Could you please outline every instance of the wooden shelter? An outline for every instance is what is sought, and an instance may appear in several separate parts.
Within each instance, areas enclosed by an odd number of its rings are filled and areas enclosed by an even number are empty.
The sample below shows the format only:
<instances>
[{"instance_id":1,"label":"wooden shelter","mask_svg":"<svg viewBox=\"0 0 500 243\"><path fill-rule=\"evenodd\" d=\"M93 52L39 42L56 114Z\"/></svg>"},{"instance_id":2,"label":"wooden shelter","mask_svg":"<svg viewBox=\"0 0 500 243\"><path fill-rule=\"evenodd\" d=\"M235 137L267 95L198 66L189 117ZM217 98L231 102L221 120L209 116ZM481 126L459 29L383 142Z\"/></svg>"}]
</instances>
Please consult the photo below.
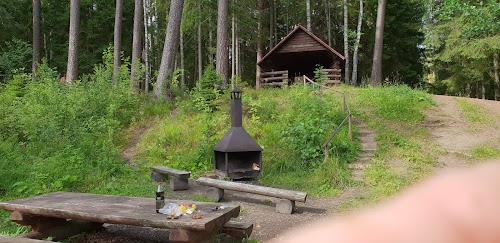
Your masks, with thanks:
<instances>
[{"instance_id":1,"label":"wooden shelter","mask_svg":"<svg viewBox=\"0 0 500 243\"><path fill-rule=\"evenodd\" d=\"M304 27L299 24L257 63L261 70L260 81L263 86L269 85L274 86L292 82L297 77L301 77L305 75L309 77L314 77L314 70L319 66L327 69L327 73L330 79L340 82L341 67L345 57Z\"/></svg>"}]
</instances>

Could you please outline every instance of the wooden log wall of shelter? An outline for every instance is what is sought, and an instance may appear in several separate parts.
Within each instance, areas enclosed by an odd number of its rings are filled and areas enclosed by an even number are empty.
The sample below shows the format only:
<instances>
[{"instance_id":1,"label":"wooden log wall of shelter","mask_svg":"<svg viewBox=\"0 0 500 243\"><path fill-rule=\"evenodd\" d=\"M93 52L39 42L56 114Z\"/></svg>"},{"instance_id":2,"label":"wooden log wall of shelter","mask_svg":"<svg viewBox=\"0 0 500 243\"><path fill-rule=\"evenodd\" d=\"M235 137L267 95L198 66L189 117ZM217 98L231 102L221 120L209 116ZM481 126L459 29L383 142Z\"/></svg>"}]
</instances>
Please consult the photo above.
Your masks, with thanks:
<instances>
[{"instance_id":1,"label":"wooden log wall of shelter","mask_svg":"<svg viewBox=\"0 0 500 243\"><path fill-rule=\"evenodd\" d=\"M339 62L334 62L336 63L332 65L332 68L325 68L323 69L323 73L325 74L328 79L325 83L327 85L338 85L342 83L342 81L340 80L342 77L342 69L340 69L340 67Z\"/></svg>"},{"instance_id":2,"label":"wooden log wall of shelter","mask_svg":"<svg viewBox=\"0 0 500 243\"><path fill-rule=\"evenodd\" d=\"M326 85L337 85L341 84L341 74L342 70L340 68L339 62L336 62L331 69L323 69L323 71L326 75L328 78L327 82L326 80Z\"/></svg>"},{"instance_id":3,"label":"wooden log wall of shelter","mask_svg":"<svg viewBox=\"0 0 500 243\"><path fill-rule=\"evenodd\" d=\"M286 71L279 71L265 72L261 73L260 79L261 87L280 87L284 85L288 85L288 70L284 70Z\"/></svg>"},{"instance_id":4,"label":"wooden log wall of shelter","mask_svg":"<svg viewBox=\"0 0 500 243\"><path fill-rule=\"evenodd\" d=\"M291 36L286 45L282 45L281 48L277 49L275 53L281 53L300 52L323 51L325 50L325 47L318 42L314 40L311 36L304 32L297 32L295 35Z\"/></svg>"}]
</instances>

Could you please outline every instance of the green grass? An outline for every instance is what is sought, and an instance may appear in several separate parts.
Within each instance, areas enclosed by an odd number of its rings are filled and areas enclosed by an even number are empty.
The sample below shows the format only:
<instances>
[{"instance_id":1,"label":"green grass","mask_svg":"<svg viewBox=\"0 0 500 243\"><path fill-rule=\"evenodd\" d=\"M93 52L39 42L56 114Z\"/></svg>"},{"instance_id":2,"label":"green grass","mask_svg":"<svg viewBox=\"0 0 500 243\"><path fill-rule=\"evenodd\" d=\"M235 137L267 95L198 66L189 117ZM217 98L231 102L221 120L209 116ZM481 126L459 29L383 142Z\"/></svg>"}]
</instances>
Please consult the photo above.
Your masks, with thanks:
<instances>
[{"instance_id":1,"label":"green grass","mask_svg":"<svg viewBox=\"0 0 500 243\"><path fill-rule=\"evenodd\" d=\"M497 147L490 144L481 144L483 145L479 145L472 149L472 151L471 155L472 155L471 159L483 160L495 158L500 158L500 148Z\"/></svg>"},{"instance_id":2,"label":"green grass","mask_svg":"<svg viewBox=\"0 0 500 243\"><path fill-rule=\"evenodd\" d=\"M313 194L322 195L335 194L349 183L349 173L344 166L355 157L357 152L357 142L347 140L347 128L343 129L332 144L332 160L338 166L332 169L331 164L323 165L323 151L321 146L329 135L344 117L341 111L341 99L327 91L316 91L300 86L284 90L274 89L255 90L245 89L243 95L243 127L264 147L263 158L263 172L259 180L259 184L306 191ZM213 171L213 147L230 127L230 119L228 93L213 102L218 108L210 112L197 110L193 100L180 100L174 116L167 116L154 127L142 140L139 144L138 158L140 166L161 165L192 171L194 177Z\"/></svg>"},{"instance_id":3,"label":"green grass","mask_svg":"<svg viewBox=\"0 0 500 243\"><path fill-rule=\"evenodd\" d=\"M470 103L470 102L464 99L458 99L457 104L461 111L461 115L473 124L473 127L476 126L482 127L487 126L493 124L494 121L490 114L482 107L478 105Z\"/></svg>"},{"instance_id":4,"label":"green grass","mask_svg":"<svg viewBox=\"0 0 500 243\"><path fill-rule=\"evenodd\" d=\"M382 199L395 194L431 172L436 162L432 154L436 152L432 145L428 142L426 129L420 126L424 119L423 111L435 104L430 95L422 91L411 89L405 86L392 86L388 87L378 87L356 88L346 87L345 91L350 92L354 97L351 104L357 118L365 121L377 134L378 147L375 158L365 172L365 184L369 190L365 197L354 199L341 207L347 210L376 202Z\"/></svg>"},{"instance_id":5,"label":"green grass","mask_svg":"<svg viewBox=\"0 0 500 243\"><path fill-rule=\"evenodd\" d=\"M167 106L138 98L134 106L125 111L126 118L112 104L106 110L109 119L97 124L100 128L113 133L98 138L107 142L106 146L88 142L93 140L87 139L65 150L55 149L57 156L42 160L29 170L24 167L15 173L19 177L10 177L2 182L10 187L0 188L0 201L52 191L58 189L116 195L154 197L155 186L150 179L149 165L161 165L192 171L193 178L208 172L213 172L213 147L230 127L229 103L228 94L222 94L210 102L210 109L197 103L204 101L186 97L179 99L175 105ZM326 196L336 195L344 189L354 185L346 165L357 158L360 146L357 140L349 141L347 128L343 128L332 141L329 161L323 162L324 155L321 145L346 115L341 112L341 97L333 92L296 86L288 89L267 89L259 90L245 89L243 95L243 126L264 148L262 173L258 180L258 184L308 192L313 195ZM355 118L365 120L378 134L377 141L379 145L375 161L365 175L369 193L355 205L370 203L394 194L428 173L434 164L431 145L425 140L427 135L424 129L417 125L423 121L422 111L433 104L429 94L403 86L364 88L342 87L351 94L349 99ZM95 174L75 183L72 177L57 177L61 184L37 185L37 193L30 193L31 183L16 184L17 178L31 178L35 181L51 182L51 170L63 165L88 167L88 163L92 163ZM138 142L136 155L132 168L119 159L120 150L126 145L131 130L144 125L151 117L155 117L154 127ZM31 157L22 153L9 152L27 144L17 144L8 139L0 142L0 151L9 151L4 161L28 161ZM3 211L0 215L0 230L14 235L21 229L8 221L8 214ZM396 158L404 164L404 173L394 170L391 164ZM91 153L84 153L99 147L99 164ZM190 199L198 201L206 201L205 196L195 195ZM40 153L45 156L51 148L41 148ZM51 126L59 120L49 120L44 123ZM76 97L85 97L86 93L76 93ZM127 99L128 95L108 99ZM0 113L0 119L3 125L8 121L1 120L4 113ZM66 107L70 114L75 111ZM49 131L57 133L57 128ZM37 123L26 123L31 126ZM116 119L121 122L117 126Z\"/></svg>"}]
</instances>

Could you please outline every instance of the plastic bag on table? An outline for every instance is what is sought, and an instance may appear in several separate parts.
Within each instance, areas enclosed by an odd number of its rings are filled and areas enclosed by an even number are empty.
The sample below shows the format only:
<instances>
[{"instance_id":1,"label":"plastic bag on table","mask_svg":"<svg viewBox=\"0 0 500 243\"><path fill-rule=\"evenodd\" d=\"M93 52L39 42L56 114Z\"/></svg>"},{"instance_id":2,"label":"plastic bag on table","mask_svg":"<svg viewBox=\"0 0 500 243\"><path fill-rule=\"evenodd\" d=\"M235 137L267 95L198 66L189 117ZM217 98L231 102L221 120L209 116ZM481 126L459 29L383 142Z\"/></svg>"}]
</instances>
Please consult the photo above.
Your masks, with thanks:
<instances>
[{"instance_id":1,"label":"plastic bag on table","mask_svg":"<svg viewBox=\"0 0 500 243\"><path fill-rule=\"evenodd\" d=\"M182 215L182 211L178 204L174 203L169 203L164 206L164 207L159 210L159 213L167 215L167 216L178 217L181 215Z\"/></svg>"}]
</instances>

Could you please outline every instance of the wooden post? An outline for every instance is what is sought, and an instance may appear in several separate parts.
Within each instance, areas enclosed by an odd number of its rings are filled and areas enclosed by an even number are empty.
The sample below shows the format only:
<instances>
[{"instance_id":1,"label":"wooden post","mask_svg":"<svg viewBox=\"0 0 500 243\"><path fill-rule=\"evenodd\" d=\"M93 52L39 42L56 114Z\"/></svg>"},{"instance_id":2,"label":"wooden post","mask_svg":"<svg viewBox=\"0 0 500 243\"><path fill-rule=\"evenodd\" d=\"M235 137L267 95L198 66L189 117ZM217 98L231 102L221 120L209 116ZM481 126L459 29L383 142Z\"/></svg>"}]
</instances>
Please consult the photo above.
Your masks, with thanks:
<instances>
[{"instance_id":1,"label":"wooden post","mask_svg":"<svg viewBox=\"0 0 500 243\"><path fill-rule=\"evenodd\" d=\"M346 113L346 109L347 111L346 106L347 106L346 103L346 97L347 96L343 95L343 100L342 111L345 115Z\"/></svg>"},{"instance_id":2,"label":"wooden post","mask_svg":"<svg viewBox=\"0 0 500 243\"><path fill-rule=\"evenodd\" d=\"M278 212L284 214L291 214L294 212L295 208L295 201L293 201L286 199L279 199L276 204L276 212Z\"/></svg>"},{"instance_id":3,"label":"wooden post","mask_svg":"<svg viewBox=\"0 0 500 243\"><path fill-rule=\"evenodd\" d=\"M353 139L352 126L352 114L349 114L349 137L351 141Z\"/></svg>"},{"instance_id":4,"label":"wooden post","mask_svg":"<svg viewBox=\"0 0 500 243\"><path fill-rule=\"evenodd\" d=\"M224 194L224 191L225 190L214 187L208 187L210 188L206 189L206 197L217 202L218 202L223 198Z\"/></svg>"},{"instance_id":5,"label":"wooden post","mask_svg":"<svg viewBox=\"0 0 500 243\"><path fill-rule=\"evenodd\" d=\"M175 243L180 242L178 243L185 242L201 242L204 240L208 239L214 232L201 231L195 231L184 229L175 229L170 233L169 238L169 242Z\"/></svg>"},{"instance_id":6,"label":"wooden post","mask_svg":"<svg viewBox=\"0 0 500 243\"><path fill-rule=\"evenodd\" d=\"M327 143L325 146L324 157L323 165L324 164L327 162L329 155L329 146Z\"/></svg>"}]
</instances>

